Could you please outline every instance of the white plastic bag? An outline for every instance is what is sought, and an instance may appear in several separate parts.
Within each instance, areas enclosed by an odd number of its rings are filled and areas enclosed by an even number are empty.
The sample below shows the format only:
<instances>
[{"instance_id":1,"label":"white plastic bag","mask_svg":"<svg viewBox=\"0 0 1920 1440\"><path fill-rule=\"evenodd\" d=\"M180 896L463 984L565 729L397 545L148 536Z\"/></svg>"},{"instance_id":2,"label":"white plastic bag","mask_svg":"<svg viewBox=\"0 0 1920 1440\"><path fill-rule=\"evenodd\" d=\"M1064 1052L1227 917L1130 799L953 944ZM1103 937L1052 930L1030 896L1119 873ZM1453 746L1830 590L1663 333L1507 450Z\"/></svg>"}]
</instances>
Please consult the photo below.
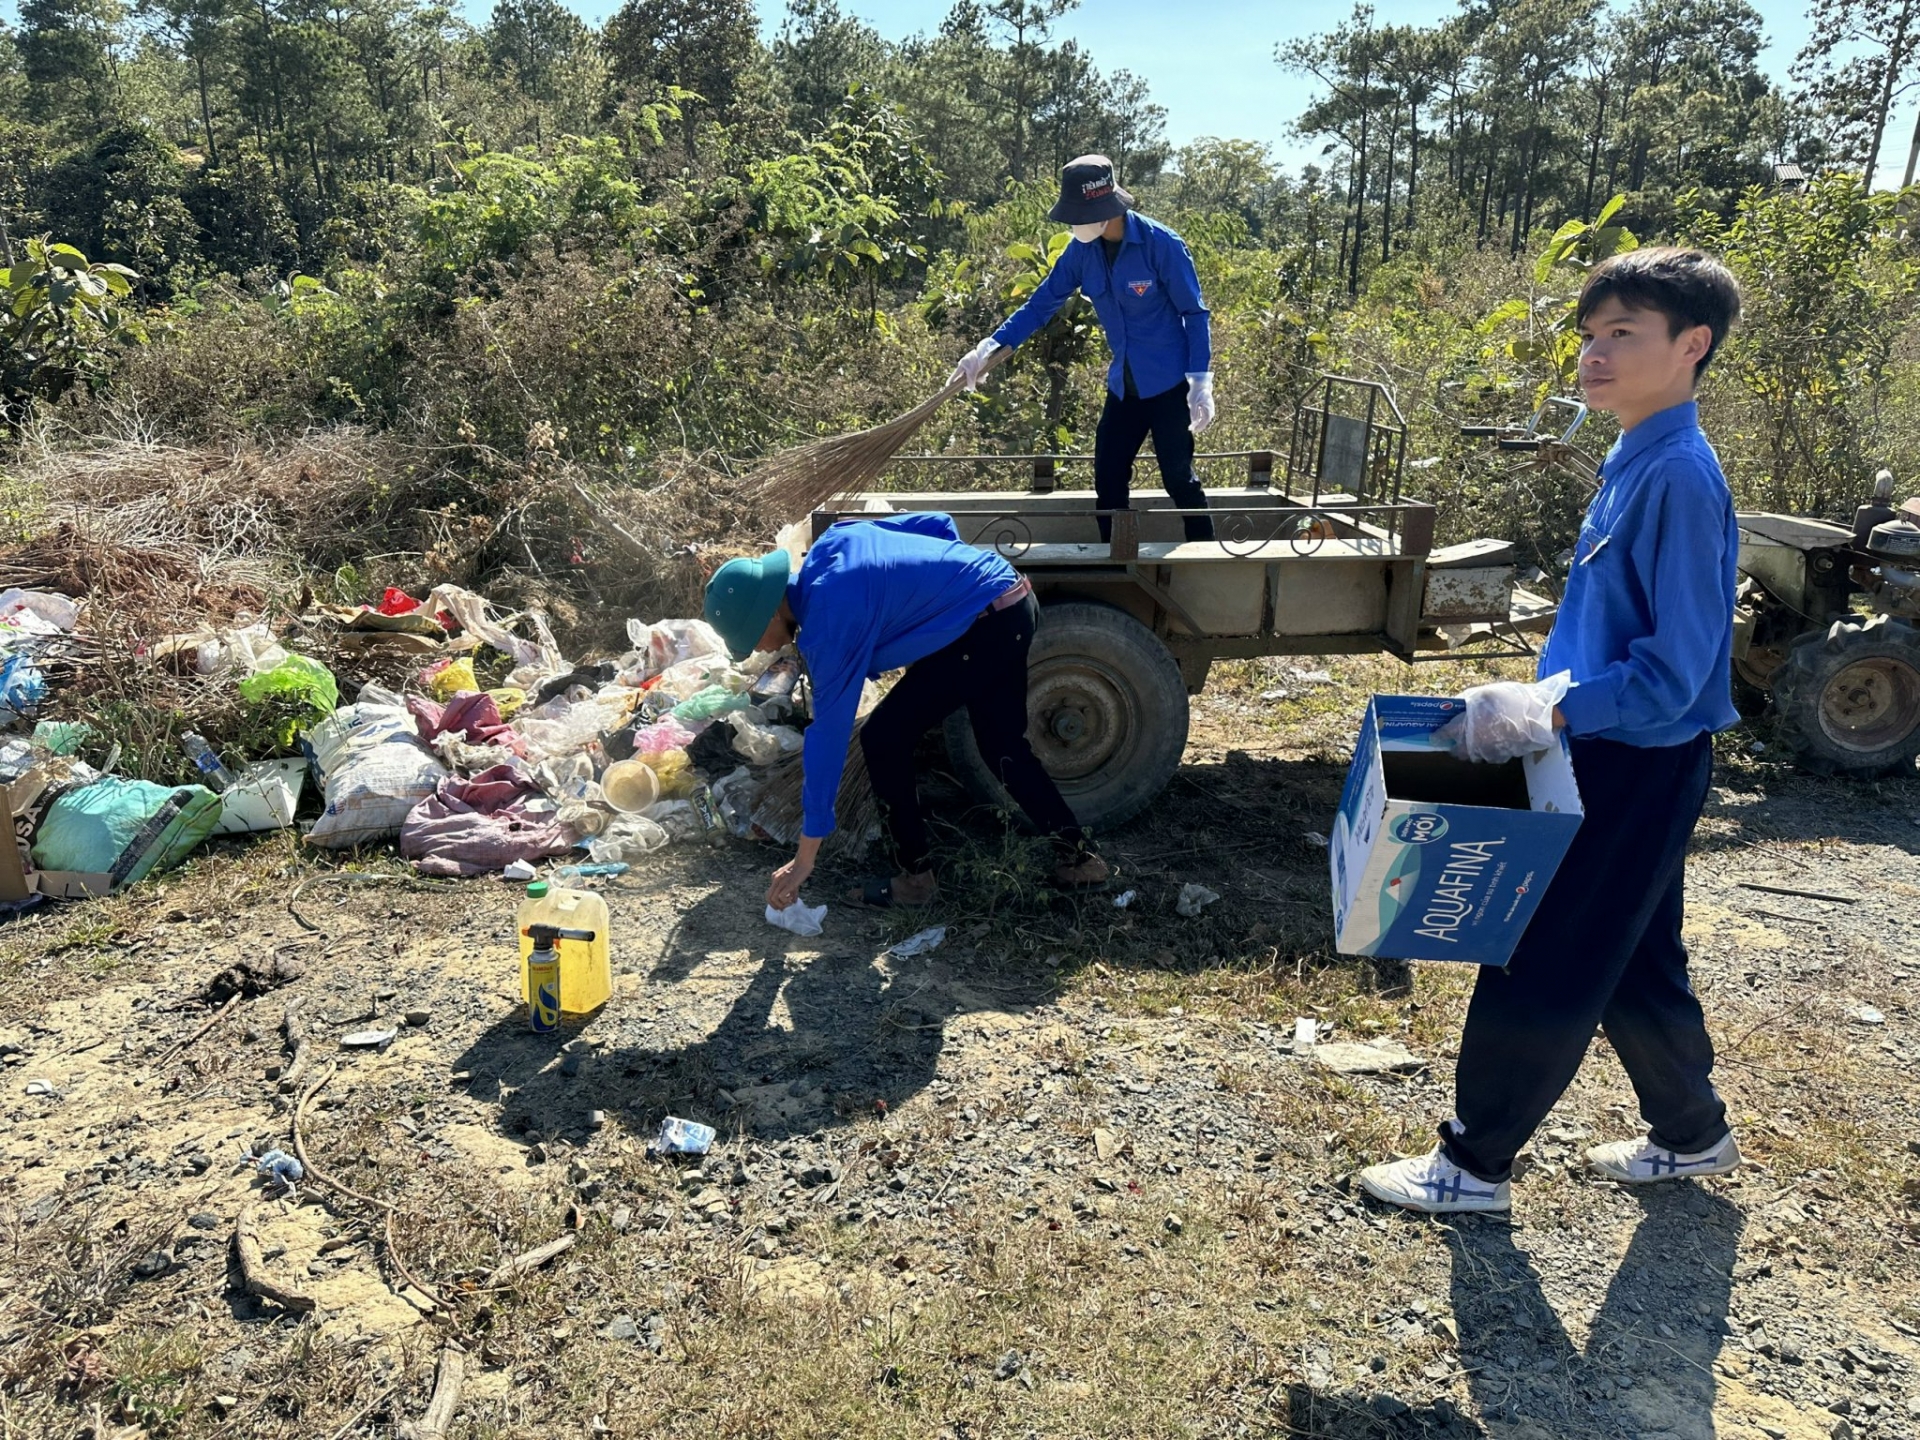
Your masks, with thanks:
<instances>
[{"instance_id":1,"label":"white plastic bag","mask_svg":"<svg viewBox=\"0 0 1920 1440\"><path fill-rule=\"evenodd\" d=\"M707 659L721 665L727 664L728 651L724 641L706 621L697 619L667 619L649 625L630 619L627 623L627 634L640 662L641 680L690 660Z\"/></svg>"},{"instance_id":2,"label":"white plastic bag","mask_svg":"<svg viewBox=\"0 0 1920 1440\"><path fill-rule=\"evenodd\" d=\"M759 724L746 712L732 712L721 717L734 731L732 748L751 765L758 767L770 766L783 757L801 749L804 742L803 734L792 726Z\"/></svg>"},{"instance_id":3,"label":"white plastic bag","mask_svg":"<svg viewBox=\"0 0 1920 1440\"><path fill-rule=\"evenodd\" d=\"M634 862L669 843L668 834L661 826L643 816L617 814L602 833L593 839L588 848L593 863Z\"/></svg>"},{"instance_id":4,"label":"white plastic bag","mask_svg":"<svg viewBox=\"0 0 1920 1440\"><path fill-rule=\"evenodd\" d=\"M769 924L805 938L821 935L828 906L809 907L802 901L797 899L785 909L777 910L770 904L766 906L765 917Z\"/></svg>"}]
</instances>

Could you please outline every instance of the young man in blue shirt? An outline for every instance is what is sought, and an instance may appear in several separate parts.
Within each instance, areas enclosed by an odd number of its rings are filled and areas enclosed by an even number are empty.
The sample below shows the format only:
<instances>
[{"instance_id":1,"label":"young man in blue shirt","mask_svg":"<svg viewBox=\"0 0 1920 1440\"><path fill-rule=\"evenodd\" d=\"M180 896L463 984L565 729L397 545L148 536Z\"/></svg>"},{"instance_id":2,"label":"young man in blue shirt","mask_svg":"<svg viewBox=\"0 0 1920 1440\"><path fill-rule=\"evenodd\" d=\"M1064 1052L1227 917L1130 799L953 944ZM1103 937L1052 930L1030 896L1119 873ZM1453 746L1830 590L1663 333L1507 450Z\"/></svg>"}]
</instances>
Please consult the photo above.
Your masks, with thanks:
<instances>
[{"instance_id":1,"label":"young man in blue shirt","mask_svg":"<svg viewBox=\"0 0 1920 1440\"><path fill-rule=\"evenodd\" d=\"M1208 502L1193 473L1194 438L1215 419L1209 319L1191 254L1177 233L1133 211L1133 197L1117 184L1110 159L1086 154L1063 168L1061 195L1047 218L1068 225L1074 237L1028 300L997 331L962 358L953 375L974 388L996 349L1017 347L1052 319L1077 289L1092 303L1112 350L1105 403L1095 439L1095 501L1102 512L1129 508L1132 466L1145 439L1151 433L1165 490L1181 510L1204 511ZM1183 518L1187 539L1211 540L1214 534L1211 518L1197 513ZM1111 521L1105 513L1098 520L1101 539L1110 539Z\"/></svg>"},{"instance_id":2,"label":"young man in blue shirt","mask_svg":"<svg viewBox=\"0 0 1920 1440\"><path fill-rule=\"evenodd\" d=\"M1723 264L1697 251L1662 248L1630 252L1597 266L1578 299L1581 380L1590 405L1615 413L1622 427L1584 521L1555 627L1539 659L1539 683L1476 686L1448 738L1473 761L1500 762L1555 743L1565 729L1586 817L1507 968L1482 970L1470 1005L1456 1068L1456 1106L1433 1153L1364 1169L1362 1187L1379 1199L1424 1212L1507 1211L1513 1159L1571 1082L1600 1026L1633 1083L1648 1134L1591 1148L1586 1159L1598 1174L1628 1184L1730 1172L1741 1160L1712 1080L1713 1048L1688 977L1682 930L1685 851L1708 792L1712 733L1735 723L1729 677L1738 535L1729 488L1698 422L1693 388L1739 312L1738 286Z\"/></svg>"},{"instance_id":3,"label":"young man in blue shirt","mask_svg":"<svg viewBox=\"0 0 1920 1440\"><path fill-rule=\"evenodd\" d=\"M1110 874L1027 740L1027 661L1040 610L1029 585L1000 554L963 544L949 515L924 512L834 524L809 549L795 576L785 549L722 564L705 588L705 615L737 658L796 642L810 676L814 717L803 743L803 829L795 859L775 871L766 902L778 910L794 903L836 821L835 805L865 680L907 667L861 728L862 751L898 871L848 898L876 906L924 906L936 893L931 843L917 799L912 755L922 734L965 705L980 753L1036 827L1054 839L1056 884L1069 889L1098 889Z\"/></svg>"}]
</instances>

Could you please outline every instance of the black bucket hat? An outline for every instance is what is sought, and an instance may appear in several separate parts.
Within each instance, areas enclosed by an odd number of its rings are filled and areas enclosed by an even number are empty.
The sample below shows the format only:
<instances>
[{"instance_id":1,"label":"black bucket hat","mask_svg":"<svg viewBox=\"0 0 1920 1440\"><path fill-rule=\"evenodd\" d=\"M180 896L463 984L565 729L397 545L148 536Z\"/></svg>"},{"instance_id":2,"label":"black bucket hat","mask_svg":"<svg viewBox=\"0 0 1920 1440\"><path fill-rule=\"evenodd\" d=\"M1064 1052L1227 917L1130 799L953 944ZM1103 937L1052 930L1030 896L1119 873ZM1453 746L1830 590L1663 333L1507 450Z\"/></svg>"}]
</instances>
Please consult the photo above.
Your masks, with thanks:
<instances>
[{"instance_id":1,"label":"black bucket hat","mask_svg":"<svg viewBox=\"0 0 1920 1440\"><path fill-rule=\"evenodd\" d=\"M1091 154L1072 159L1061 171L1061 198L1048 213L1050 221L1072 225L1105 221L1123 215L1134 207L1133 196L1117 184L1111 159L1103 155Z\"/></svg>"}]
</instances>

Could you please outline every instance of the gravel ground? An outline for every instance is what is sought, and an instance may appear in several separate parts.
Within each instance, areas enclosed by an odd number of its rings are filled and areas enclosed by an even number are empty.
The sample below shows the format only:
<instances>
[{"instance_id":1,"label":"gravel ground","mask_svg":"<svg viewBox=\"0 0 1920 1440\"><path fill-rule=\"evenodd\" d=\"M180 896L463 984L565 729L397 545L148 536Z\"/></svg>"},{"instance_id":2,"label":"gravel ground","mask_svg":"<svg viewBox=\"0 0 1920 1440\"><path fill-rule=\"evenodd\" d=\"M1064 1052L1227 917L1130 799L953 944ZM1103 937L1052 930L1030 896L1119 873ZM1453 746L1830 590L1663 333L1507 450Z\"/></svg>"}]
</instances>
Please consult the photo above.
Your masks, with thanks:
<instances>
[{"instance_id":1,"label":"gravel ground","mask_svg":"<svg viewBox=\"0 0 1920 1440\"><path fill-rule=\"evenodd\" d=\"M975 819L951 834L948 891L929 916L870 916L836 904L818 940L777 933L759 917L770 853L743 846L676 852L604 888L619 925L613 1003L559 1040L526 1034L507 931L516 894L500 884L319 883L285 903L311 863L274 844L213 854L161 889L15 923L5 934L16 982L0 1028L0 1180L14 1256L0 1271L0 1383L20 1434L380 1434L424 1406L432 1353L451 1334L473 1351L457 1434L1161 1435L1902 1437L1920 1435L1920 1298L1915 1289L1914 919L1920 899L1920 781L1854 784L1801 777L1731 736L1690 865L1690 942L1748 1169L1629 1193L1581 1173L1585 1145L1636 1131L1631 1093L1603 1041L1522 1162L1512 1219L1420 1220L1362 1200L1351 1174L1378 1157L1424 1149L1444 1113L1467 972L1337 960L1325 940L1324 832L1345 758L1232 689L1208 699L1182 774L1149 816L1109 842L1136 900L1055 898L1033 883L1039 857ZM393 1203L401 1257L444 1303L408 1291L373 1210L303 1185L300 1202L270 1199L240 1153L291 1139L281 1013L296 998L314 1033L314 1078L340 1068L302 1118L310 1154L347 1185ZM318 1302L302 1316L246 1294L228 1239L253 1203L271 1272ZM1342 1074L1293 1041L1302 1014L1331 1042L1398 1042L1413 1060L1382 1073ZM645 1148L667 1113L715 1124L722 1139L705 1160L658 1161ZM574 1225L579 1243L514 1290L487 1289L493 1266ZM183 1052L226 995L208 982L243 965L262 979ZM890 948L926 924L948 928L933 952L904 958ZM1188 880L1222 895L1196 919L1174 912ZM341 1034L391 1025L389 1048L343 1051Z\"/></svg>"}]
</instances>

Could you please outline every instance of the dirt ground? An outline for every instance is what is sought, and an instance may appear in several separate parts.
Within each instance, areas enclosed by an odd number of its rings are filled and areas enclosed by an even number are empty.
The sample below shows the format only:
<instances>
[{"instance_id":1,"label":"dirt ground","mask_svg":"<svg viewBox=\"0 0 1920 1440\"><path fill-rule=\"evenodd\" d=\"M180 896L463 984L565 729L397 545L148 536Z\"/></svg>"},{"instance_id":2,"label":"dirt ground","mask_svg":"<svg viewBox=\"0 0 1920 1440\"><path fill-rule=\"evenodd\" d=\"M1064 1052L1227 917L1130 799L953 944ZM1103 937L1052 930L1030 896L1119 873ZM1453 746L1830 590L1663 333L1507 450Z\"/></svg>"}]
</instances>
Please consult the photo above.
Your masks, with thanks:
<instances>
[{"instance_id":1,"label":"dirt ground","mask_svg":"<svg viewBox=\"0 0 1920 1440\"><path fill-rule=\"evenodd\" d=\"M1331 953L1323 844L1368 692L1457 689L1481 671L1339 660L1322 684L1281 661L1222 667L1199 702L1186 763L1156 806L1105 842L1135 900L1057 897L1039 882L1041 856L932 778L947 858L941 902L912 919L833 907L819 939L785 936L760 918L769 849L674 849L603 887L616 921L614 1000L560 1039L526 1033L510 931L517 889L494 881L425 884L379 854L343 867L284 838L221 846L128 897L31 913L0 930L0 1436L373 1437L422 1422L440 1354L458 1344L464 1381L446 1436L1106 1436L1899 1437L1920 1435L1915 971L1920 971L1920 781L1817 781L1775 760L1764 727L1729 733L1688 869L1694 964L1748 1168L1731 1178L1624 1192L1581 1173L1584 1145L1637 1131L1632 1094L1603 1040L1525 1158L1512 1217L1435 1223L1362 1201L1351 1174L1376 1158L1425 1149L1443 1114L1469 971L1348 961ZM1342 1075L1292 1044L1300 1015L1334 1041L1397 1039L1416 1061L1394 1073ZM704 1162L649 1159L646 1146L667 1113L715 1124L722 1138ZM280 1197L242 1156L299 1141L310 1163L294 1197ZM310 1034L310 1059L290 1083L283 1014ZM891 947L930 924L948 927L938 950L902 957ZM505 1261L571 1234L570 1248L517 1276ZM1174 911L1189 880L1222 897L1194 919ZM343 1034L392 1027L385 1049L343 1049ZM857 871L844 864L809 888L828 901Z\"/></svg>"}]
</instances>

